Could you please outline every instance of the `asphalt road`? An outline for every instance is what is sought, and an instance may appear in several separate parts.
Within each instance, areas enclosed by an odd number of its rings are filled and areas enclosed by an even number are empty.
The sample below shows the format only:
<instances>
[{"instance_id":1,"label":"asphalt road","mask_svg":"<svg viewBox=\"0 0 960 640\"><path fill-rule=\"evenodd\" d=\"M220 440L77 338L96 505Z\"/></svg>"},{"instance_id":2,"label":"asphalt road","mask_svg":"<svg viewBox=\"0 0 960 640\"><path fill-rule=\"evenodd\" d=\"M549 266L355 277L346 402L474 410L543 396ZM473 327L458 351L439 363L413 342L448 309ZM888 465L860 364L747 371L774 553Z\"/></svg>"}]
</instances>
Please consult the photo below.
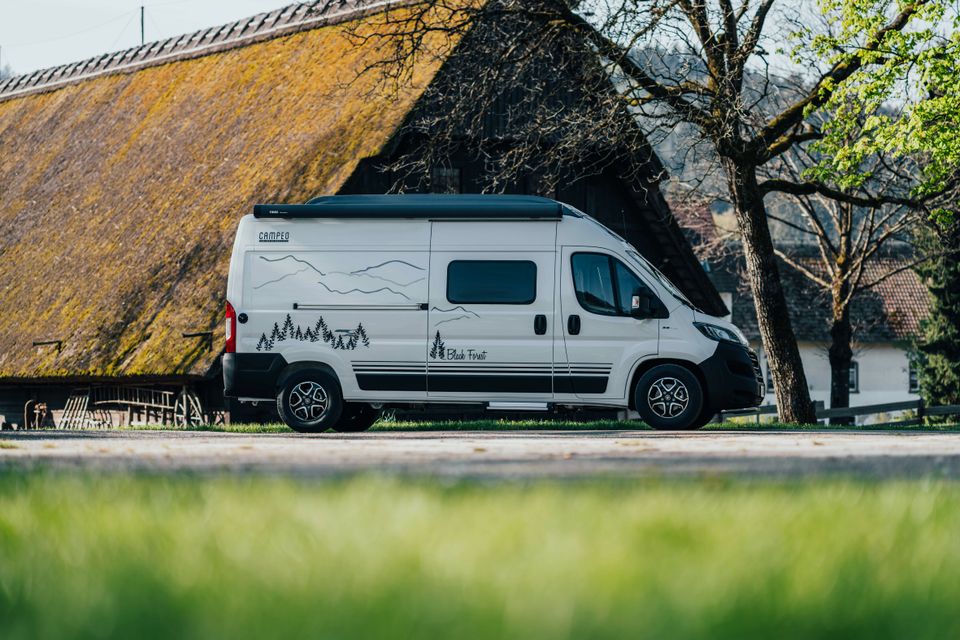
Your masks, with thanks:
<instances>
[{"instance_id":1,"label":"asphalt road","mask_svg":"<svg viewBox=\"0 0 960 640\"><path fill-rule=\"evenodd\" d=\"M658 432L642 431L384 432L308 435L149 431L44 431L0 433L0 470L35 468L131 470L154 472L256 472L314 476L334 476L368 472L449 477L500 478L605 476L699 476L706 475L767 476L852 475L870 477L960 477L960 433L848 432Z\"/></svg>"}]
</instances>

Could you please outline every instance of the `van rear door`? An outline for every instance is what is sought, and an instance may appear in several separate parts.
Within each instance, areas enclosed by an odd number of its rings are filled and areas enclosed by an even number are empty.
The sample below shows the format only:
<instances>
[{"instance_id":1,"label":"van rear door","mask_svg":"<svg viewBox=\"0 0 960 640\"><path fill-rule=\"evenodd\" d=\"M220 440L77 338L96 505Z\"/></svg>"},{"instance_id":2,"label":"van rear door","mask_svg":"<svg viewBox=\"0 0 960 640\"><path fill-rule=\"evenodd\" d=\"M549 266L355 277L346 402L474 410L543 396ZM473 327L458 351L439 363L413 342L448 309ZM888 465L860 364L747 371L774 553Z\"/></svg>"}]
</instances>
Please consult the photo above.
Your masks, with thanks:
<instances>
[{"instance_id":1,"label":"van rear door","mask_svg":"<svg viewBox=\"0 0 960 640\"><path fill-rule=\"evenodd\" d=\"M549 400L553 393L553 342L556 323L554 297L556 222L512 222L434 222L431 245L429 299L427 369L428 396L432 398L522 398Z\"/></svg>"}]
</instances>

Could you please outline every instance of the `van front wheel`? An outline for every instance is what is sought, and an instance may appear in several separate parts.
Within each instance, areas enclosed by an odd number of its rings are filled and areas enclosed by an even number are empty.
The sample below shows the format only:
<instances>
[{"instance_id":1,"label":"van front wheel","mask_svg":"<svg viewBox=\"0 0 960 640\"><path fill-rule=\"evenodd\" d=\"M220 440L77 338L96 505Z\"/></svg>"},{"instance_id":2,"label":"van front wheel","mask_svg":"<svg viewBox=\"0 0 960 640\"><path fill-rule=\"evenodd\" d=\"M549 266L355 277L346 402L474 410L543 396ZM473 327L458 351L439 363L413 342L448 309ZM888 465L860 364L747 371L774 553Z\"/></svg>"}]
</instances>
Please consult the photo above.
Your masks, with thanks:
<instances>
[{"instance_id":1,"label":"van front wheel","mask_svg":"<svg viewBox=\"0 0 960 640\"><path fill-rule=\"evenodd\" d=\"M684 430L697 429L705 423L703 419L704 392L698 378L689 370L681 366L672 364L662 364L654 367L642 375L635 388L634 399L636 409L645 423L657 430Z\"/></svg>"},{"instance_id":2,"label":"van front wheel","mask_svg":"<svg viewBox=\"0 0 960 640\"><path fill-rule=\"evenodd\" d=\"M302 371L290 376L281 389L277 398L278 411L283 422L293 430L304 433L316 433L325 431L336 424L340 417L344 405L339 383L334 376L324 371Z\"/></svg>"}]
</instances>

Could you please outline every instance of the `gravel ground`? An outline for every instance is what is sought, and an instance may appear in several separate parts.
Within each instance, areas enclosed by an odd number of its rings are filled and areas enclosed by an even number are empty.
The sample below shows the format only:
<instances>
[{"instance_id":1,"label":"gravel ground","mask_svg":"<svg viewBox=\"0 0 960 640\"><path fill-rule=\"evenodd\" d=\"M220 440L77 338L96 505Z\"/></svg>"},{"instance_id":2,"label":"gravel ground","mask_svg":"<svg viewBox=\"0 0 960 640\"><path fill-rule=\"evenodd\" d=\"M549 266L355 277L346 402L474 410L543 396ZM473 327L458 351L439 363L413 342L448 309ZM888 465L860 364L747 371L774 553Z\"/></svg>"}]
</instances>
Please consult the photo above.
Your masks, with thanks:
<instances>
[{"instance_id":1,"label":"gravel ground","mask_svg":"<svg viewBox=\"0 0 960 640\"><path fill-rule=\"evenodd\" d=\"M304 435L155 431L42 431L0 433L0 469L49 468L127 470L158 472L255 472L318 476L332 476L368 472L456 477L497 478L554 477L608 475L647 476L694 476L705 475L796 476L844 474L872 477L960 477L960 433L912 432L714 432L704 433L631 431L549 432L414 432Z\"/></svg>"}]
</instances>

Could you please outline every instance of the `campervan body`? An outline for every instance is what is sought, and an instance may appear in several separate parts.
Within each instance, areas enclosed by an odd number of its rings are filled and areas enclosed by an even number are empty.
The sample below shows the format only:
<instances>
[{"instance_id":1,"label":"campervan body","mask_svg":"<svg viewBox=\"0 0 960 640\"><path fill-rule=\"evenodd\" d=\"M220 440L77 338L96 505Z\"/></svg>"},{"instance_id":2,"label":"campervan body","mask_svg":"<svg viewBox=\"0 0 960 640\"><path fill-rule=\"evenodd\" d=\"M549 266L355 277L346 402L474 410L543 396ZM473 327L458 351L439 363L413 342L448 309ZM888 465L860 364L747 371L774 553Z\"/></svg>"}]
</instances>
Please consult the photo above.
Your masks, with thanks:
<instances>
[{"instance_id":1,"label":"campervan body","mask_svg":"<svg viewBox=\"0 0 960 640\"><path fill-rule=\"evenodd\" d=\"M239 224L230 265L226 312L225 395L245 403L275 402L283 422L300 431L368 429L385 406L475 402L492 410L546 410L553 406L617 408L637 413L649 426L665 429L697 429L719 410L756 406L763 394L757 359L734 324L702 313L632 246L588 215L551 199L525 196L387 195L320 197L304 205L258 205Z\"/></svg>"}]
</instances>

